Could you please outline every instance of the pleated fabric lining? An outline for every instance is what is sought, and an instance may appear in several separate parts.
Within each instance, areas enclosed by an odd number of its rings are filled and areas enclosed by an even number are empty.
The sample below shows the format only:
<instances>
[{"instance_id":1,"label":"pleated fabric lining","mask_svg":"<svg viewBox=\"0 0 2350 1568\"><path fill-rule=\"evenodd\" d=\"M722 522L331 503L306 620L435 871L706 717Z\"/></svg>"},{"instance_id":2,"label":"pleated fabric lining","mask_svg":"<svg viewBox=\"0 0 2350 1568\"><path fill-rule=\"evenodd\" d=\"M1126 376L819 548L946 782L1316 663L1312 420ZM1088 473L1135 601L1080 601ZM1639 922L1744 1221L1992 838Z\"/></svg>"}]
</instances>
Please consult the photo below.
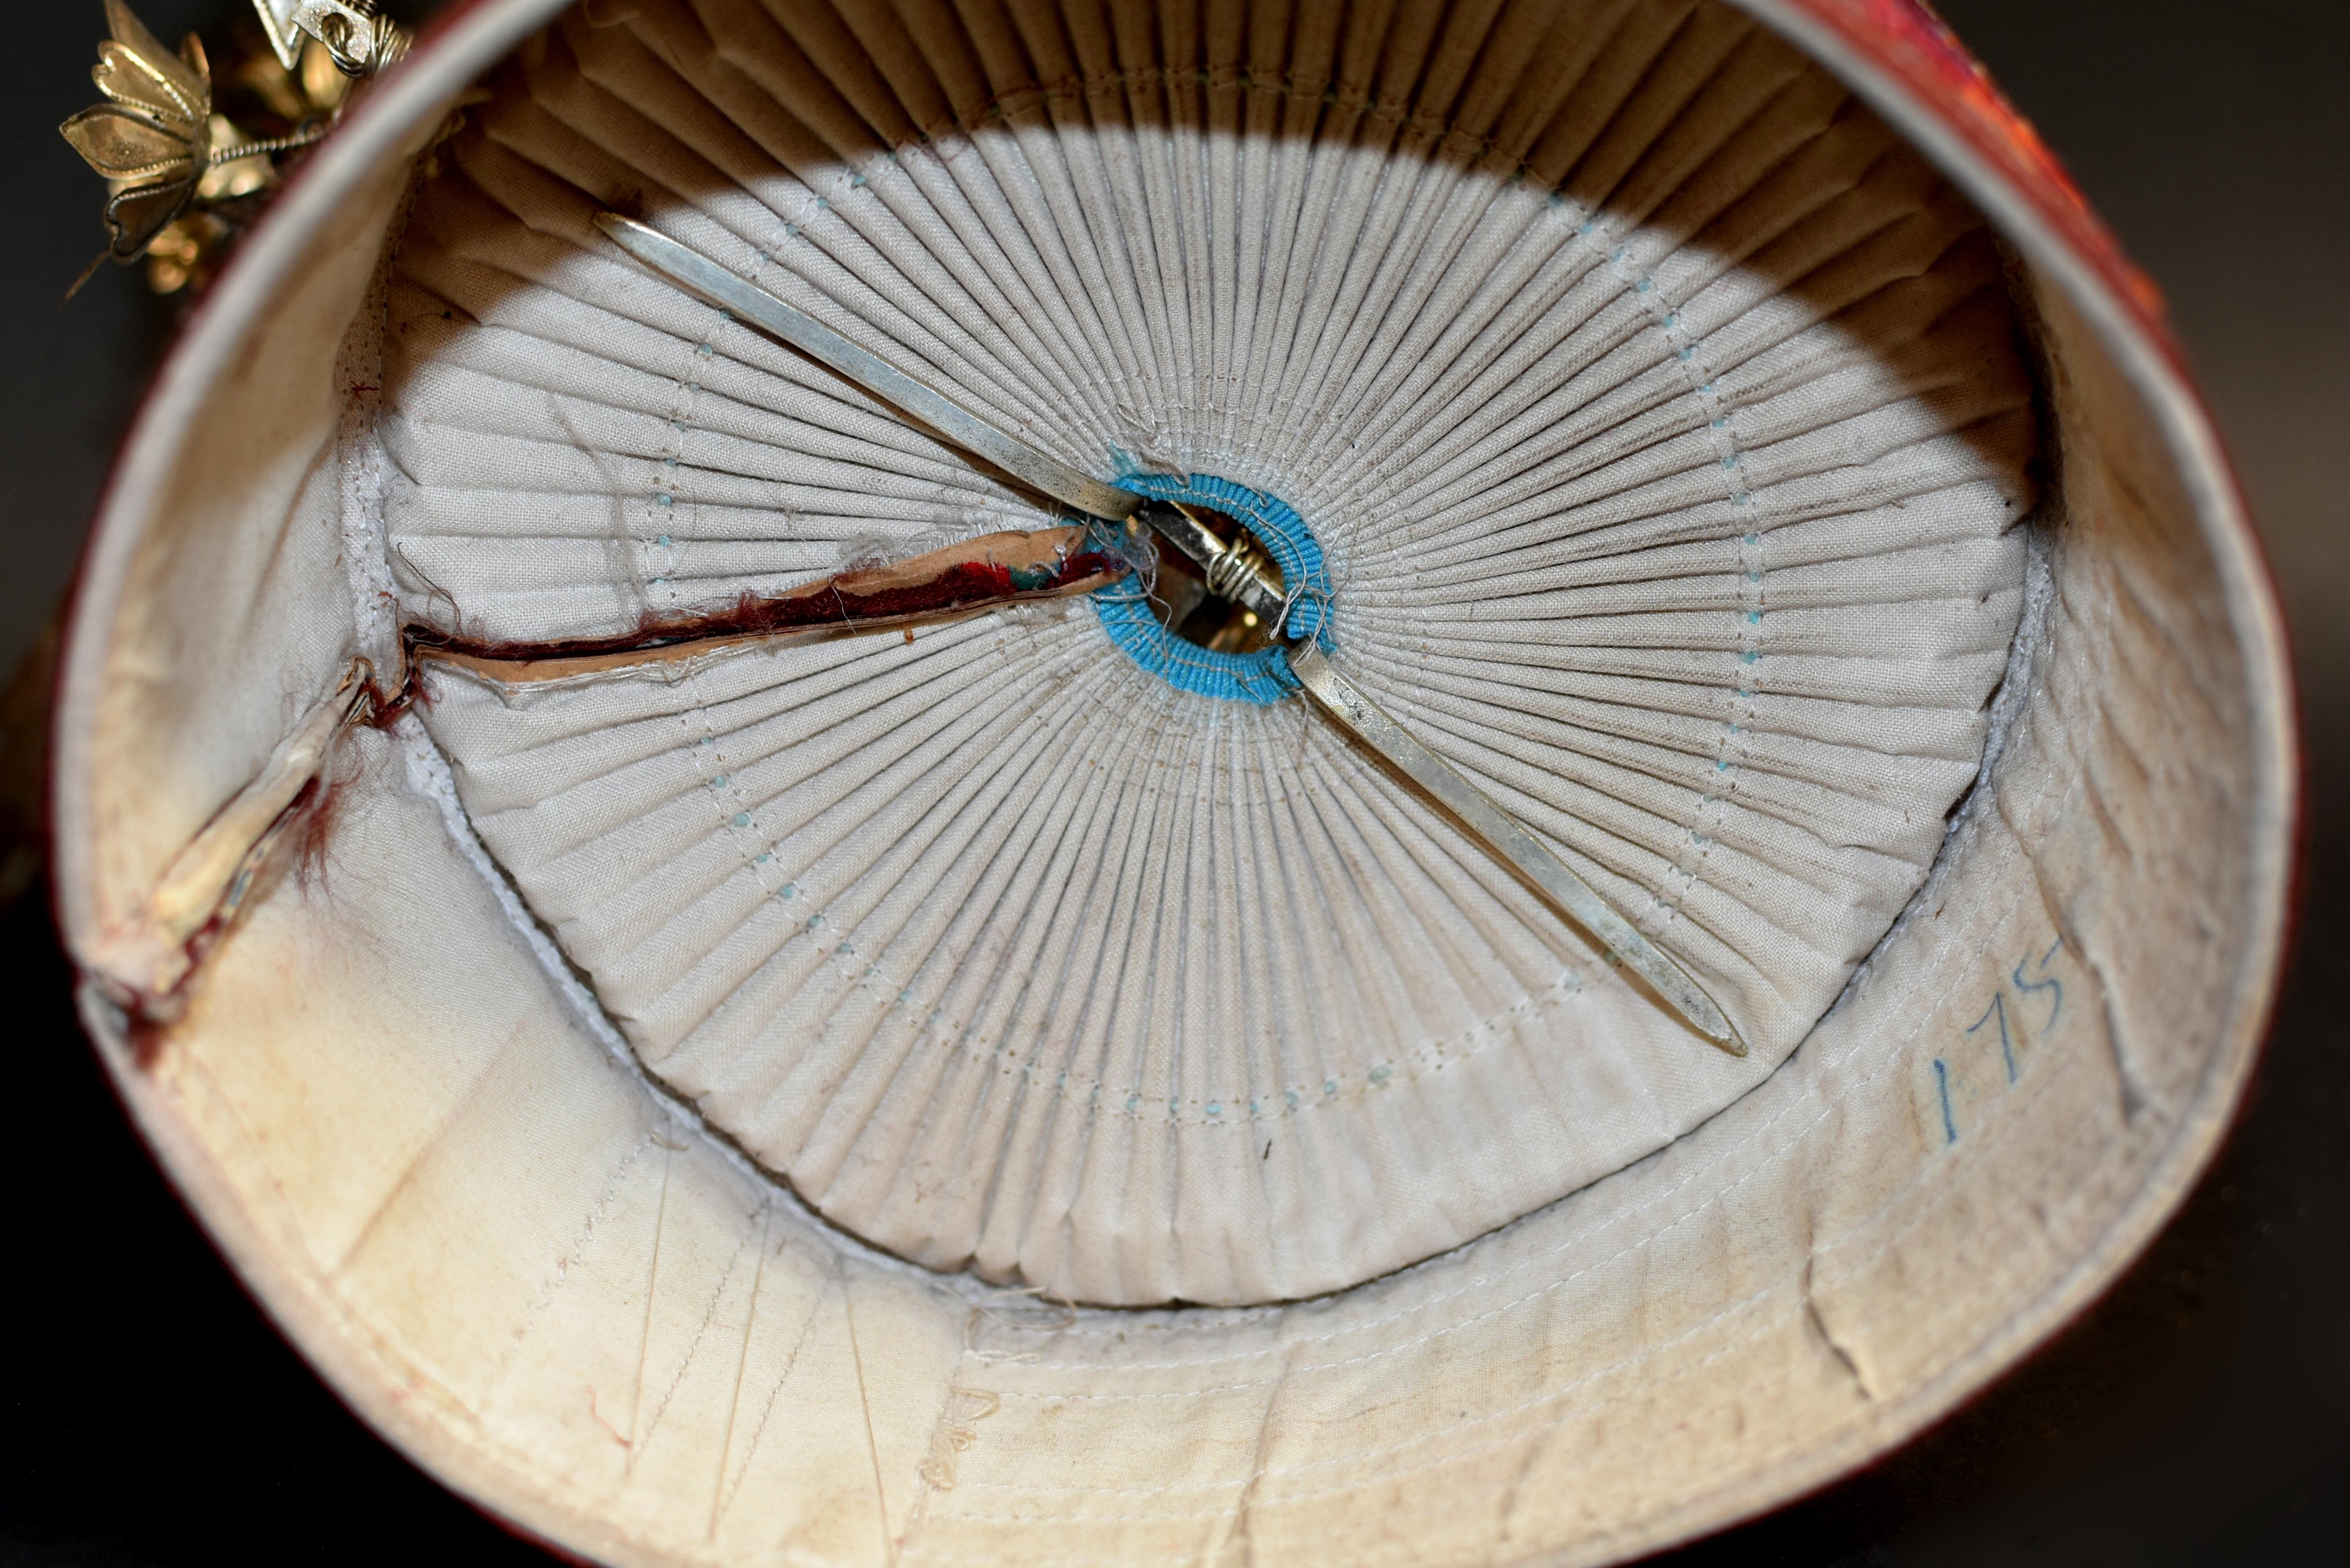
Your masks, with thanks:
<instances>
[{"instance_id":1,"label":"pleated fabric lining","mask_svg":"<svg viewBox=\"0 0 2350 1568\"><path fill-rule=\"evenodd\" d=\"M909 1256L1101 1303L1264 1301L1343 1287L1459 1243L1656 1149L1742 1093L1795 1046L1919 883L1983 746L1983 708L2017 625L2034 418L1993 249L1976 215L1830 79L1719 5L828 7L810 0L632 0L570 15L517 62L439 158L399 252L387 373L390 562L409 616L485 640L582 638L806 581L856 556L1046 521L1031 504L843 384L632 265L591 228L598 205L635 212L1082 469L1229 477L1295 505L1328 553L1336 656L1368 692L1536 830L1717 992L1754 1047L1742 1064L1703 1047L1457 835L1295 701L1263 709L1176 691L1124 659L1082 604L880 639L753 651L522 690L437 674L428 718L484 837L653 1069L836 1221Z\"/></svg>"}]
</instances>

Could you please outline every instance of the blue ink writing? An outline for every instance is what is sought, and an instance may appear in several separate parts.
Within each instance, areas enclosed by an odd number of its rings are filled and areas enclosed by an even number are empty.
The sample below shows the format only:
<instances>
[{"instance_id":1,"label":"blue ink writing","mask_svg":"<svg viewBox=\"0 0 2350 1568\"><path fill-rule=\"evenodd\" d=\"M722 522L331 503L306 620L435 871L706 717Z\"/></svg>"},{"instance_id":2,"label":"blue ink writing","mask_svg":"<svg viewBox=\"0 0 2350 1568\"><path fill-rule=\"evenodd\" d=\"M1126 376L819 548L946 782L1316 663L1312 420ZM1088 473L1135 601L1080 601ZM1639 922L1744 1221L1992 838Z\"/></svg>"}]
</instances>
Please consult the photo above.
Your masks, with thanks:
<instances>
[{"instance_id":1,"label":"blue ink writing","mask_svg":"<svg viewBox=\"0 0 2350 1568\"><path fill-rule=\"evenodd\" d=\"M2000 1040L2008 1082L2012 1084L2017 1080L2018 1072L2003 1002L2003 992L1995 992L1991 1005L1979 1020L1964 1032L1971 1036L1995 1017L1998 1021Z\"/></svg>"},{"instance_id":2,"label":"blue ink writing","mask_svg":"<svg viewBox=\"0 0 2350 1568\"><path fill-rule=\"evenodd\" d=\"M2017 1007L2025 1007L2033 997L2044 997L2048 1013L2036 1030L2009 1007L2006 985L1996 986L1982 1013L1961 1032L1966 1036L1987 1035L1995 1023L2006 1084L2012 1085L2020 1080L2019 1045L2029 1045L2054 1029L2063 1016L2064 984L2049 969L2065 945L2061 937L2036 959L2028 951L2016 961L2008 977L2014 989ZM1946 1143L1957 1142L1957 1110L1966 1108L1971 1117L1979 1091L1969 1064L1975 1058L1958 1055L1958 1082L1953 1084L1952 1058L1933 1058L1937 1091Z\"/></svg>"},{"instance_id":3,"label":"blue ink writing","mask_svg":"<svg viewBox=\"0 0 2350 1568\"><path fill-rule=\"evenodd\" d=\"M2021 997L2044 991L2051 992L2049 1015L2043 1026L2043 1031L2053 1029L2061 1012L2064 992L2061 981L2046 973L2049 962L2064 945L2061 937L2038 961L2034 971L2044 978L2027 981L2023 972L2026 960L2020 960L2012 975Z\"/></svg>"}]
</instances>

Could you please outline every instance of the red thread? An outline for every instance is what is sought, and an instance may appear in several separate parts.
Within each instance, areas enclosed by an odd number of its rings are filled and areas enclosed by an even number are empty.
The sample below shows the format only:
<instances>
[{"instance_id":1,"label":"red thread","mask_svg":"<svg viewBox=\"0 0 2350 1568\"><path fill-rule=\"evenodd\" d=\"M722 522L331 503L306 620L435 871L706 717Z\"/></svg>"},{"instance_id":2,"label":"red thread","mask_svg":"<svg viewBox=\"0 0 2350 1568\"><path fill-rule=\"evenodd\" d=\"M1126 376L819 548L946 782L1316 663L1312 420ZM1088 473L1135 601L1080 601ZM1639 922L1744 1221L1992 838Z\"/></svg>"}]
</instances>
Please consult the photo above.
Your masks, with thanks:
<instances>
[{"instance_id":1,"label":"red thread","mask_svg":"<svg viewBox=\"0 0 2350 1568\"><path fill-rule=\"evenodd\" d=\"M632 632L610 637L541 642L467 639L424 626L409 628L410 647L437 649L486 660L515 661L646 651L680 642L826 627L980 607L1022 597L1050 593L1089 577L1124 573L1128 563L1106 553L1087 549L1023 573L992 562L961 562L920 581L859 592L854 583L862 574L847 574L786 597L764 598L745 593L730 609L697 615L663 617L649 611ZM379 722L386 722L414 698L405 691L390 704L379 704Z\"/></svg>"}]
</instances>

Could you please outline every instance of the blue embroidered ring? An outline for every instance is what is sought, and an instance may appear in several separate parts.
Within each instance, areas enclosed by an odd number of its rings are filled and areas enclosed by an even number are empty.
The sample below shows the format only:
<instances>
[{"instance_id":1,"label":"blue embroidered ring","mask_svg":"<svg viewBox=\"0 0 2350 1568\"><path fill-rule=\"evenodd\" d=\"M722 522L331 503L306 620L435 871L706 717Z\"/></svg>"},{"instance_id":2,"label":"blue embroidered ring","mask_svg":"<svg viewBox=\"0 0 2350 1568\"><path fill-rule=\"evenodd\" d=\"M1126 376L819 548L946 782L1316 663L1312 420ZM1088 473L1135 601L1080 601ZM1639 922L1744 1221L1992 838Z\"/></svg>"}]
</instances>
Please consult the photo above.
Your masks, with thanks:
<instances>
[{"instance_id":1,"label":"blue embroidered ring","mask_svg":"<svg viewBox=\"0 0 2350 1568\"><path fill-rule=\"evenodd\" d=\"M1130 576L1092 596L1105 631L1137 664L1185 691L1266 706L1280 701L1298 687L1281 648L1270 648L1248 654L1222 653L1194 645L1162 626L1150 610L1139 580ZM1215 477L1131 473L1113 482L1121 489L1156 499L1185 502L1219 511L1241 522L1263 546L1282 571L1284 583L1298 592L1289 611L1287 628L1330 646L1326 606L1330 587L1320 545L1299 514L1284 502L1239 483Z\"/></svg>"}]
</instances>

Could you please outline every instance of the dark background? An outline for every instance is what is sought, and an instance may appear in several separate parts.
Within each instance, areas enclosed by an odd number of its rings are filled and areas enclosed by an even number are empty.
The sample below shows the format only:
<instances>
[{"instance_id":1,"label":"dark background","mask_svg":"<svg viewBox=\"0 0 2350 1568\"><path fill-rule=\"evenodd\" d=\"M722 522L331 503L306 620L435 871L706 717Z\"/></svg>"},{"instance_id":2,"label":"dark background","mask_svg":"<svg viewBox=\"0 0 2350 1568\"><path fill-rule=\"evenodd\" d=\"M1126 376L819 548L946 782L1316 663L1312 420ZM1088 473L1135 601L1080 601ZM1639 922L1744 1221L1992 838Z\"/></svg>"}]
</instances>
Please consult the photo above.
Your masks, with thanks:
<instances>
[{"instance_id":1,"label":"dark background","mask_svg":"<svg viewBox=\"0 0 2350 1568\"><path fill-rule=\"evenodd\" d=\"M2350 1034L2341 1001L2350 972L2350 816L2328 808L2350 798L2350 6L2320 0L1941 0L1940 10L1986 60L2164 291L2249 488L2297 637L2309 763L2308 858L2300 951L2265 1064L2236 1136L2175 1221L2102 1304L1972 1405L1869 1473L1667 1560L1679 1568L1749 1564L2189 1564L2267 1562L2322 1538L2350 1482ZM0 1135L0 1189L19 1194L5 1293L17 1351L0 1376L0 1564L269 1568L310 1563L546 1562L442 1491L352 1420L275 1335L191 1224L123 1123L71 1018L68 976L36 892L0 910L0 955L25 972ZM94 98L86 73L103 26L99 0L13 0L0 23L0 153L14 219L0 230L0 469L13 499L0 523L0 670L32 649L65 587L105 471L179 308L148 295L136 270L108 268L69 306L58 298L100 245L99 188L53 128ZM134 0L159 36L198 27L216 45L249 10L244 0Z\"/></svg>"}]
</instances>

